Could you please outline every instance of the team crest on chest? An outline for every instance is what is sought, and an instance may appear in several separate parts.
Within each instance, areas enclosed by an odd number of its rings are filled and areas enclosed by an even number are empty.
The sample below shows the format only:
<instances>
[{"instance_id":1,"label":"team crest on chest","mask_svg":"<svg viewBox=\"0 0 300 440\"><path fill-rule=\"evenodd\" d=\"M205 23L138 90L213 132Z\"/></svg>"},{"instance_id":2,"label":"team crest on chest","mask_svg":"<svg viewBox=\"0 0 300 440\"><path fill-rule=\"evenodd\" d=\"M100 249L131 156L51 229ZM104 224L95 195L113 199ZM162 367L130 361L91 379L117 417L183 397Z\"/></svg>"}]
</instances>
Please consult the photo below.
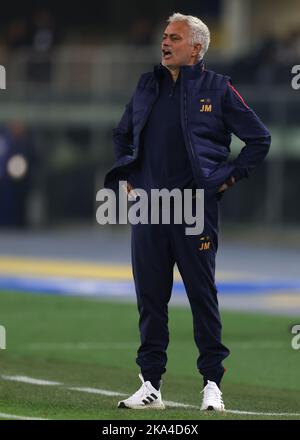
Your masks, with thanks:
<instances>
[{"instance_id":1,"label":"team crest on chest","mask_svg":"<svg viewBox=\"0 0 300 440\"><path fill-rule=\"evenodd\" d=\"M201 99L200 100L200 112L212 112L212 108L211 99L209 98L203 98Z\"/></svg>"}]
</instances>

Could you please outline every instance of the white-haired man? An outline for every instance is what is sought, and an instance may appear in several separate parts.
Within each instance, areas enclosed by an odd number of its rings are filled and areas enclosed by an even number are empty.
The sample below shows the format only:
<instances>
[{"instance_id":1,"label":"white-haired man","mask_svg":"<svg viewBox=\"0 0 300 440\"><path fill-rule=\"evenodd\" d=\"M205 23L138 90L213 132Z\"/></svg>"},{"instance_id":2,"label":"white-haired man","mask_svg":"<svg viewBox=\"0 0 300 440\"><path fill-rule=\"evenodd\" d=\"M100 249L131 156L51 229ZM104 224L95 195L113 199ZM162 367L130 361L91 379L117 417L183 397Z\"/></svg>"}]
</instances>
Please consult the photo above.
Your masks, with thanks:
<instances>
[{"instance_id":1,"label":"white-haired man","mask_svg":"<svg viewBox=\"0 0 300 440\"><path fill-rule=\"evenodd\" d=\"M204 69L203 58L210 43L210 34L206 25L198 18L175 13L170 17L163 35L161 64L154 68L154 72L143 74L118 126L114 131L114 139L117 161L106 177L104 186L113 188L119 180L128 180L129 188L136 187L149 191L154 188L181 189L204 188L204 230L200 236L185 234L185 224L138 224L132 226L132 262L137 298L141 344L139 348L136 361L141 370L142 386L130 397L119 402L118 408L147 409L164 409L161 393L161 376L166 370L167 356L166 352L169 340L168 325L168 308L173 282L173 270L175 262L181 274L192 310L195 342L199 351L197 367L204 380L204 391L201 409L222 411L224 407L220 385L225 370L222 363L230 351L221 343L221 325L215 281L215 260L218 244L218 203L221 193L240 179L248 176L249 172L262 162L268 152L270 144L270 133L233 87L230 78ZM236 160L228 161L232 131L246 143Z\"/></svg>"}]
</instances>

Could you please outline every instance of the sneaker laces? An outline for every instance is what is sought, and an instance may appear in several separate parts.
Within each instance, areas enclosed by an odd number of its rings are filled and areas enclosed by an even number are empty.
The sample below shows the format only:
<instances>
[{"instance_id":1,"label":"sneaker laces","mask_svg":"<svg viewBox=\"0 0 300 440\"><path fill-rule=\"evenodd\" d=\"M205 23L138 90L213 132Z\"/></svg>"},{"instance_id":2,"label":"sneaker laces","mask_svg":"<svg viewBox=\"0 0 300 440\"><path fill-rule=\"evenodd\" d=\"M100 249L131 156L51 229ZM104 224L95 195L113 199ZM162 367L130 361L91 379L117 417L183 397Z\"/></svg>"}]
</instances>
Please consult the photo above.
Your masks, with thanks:
<instances>
[{"instance_id":1,"label":"sneaker laces","mask_svg":"<svg viewBox=\"0 0 300 440\"><path fill-rule=\"evenodd\" d=\"M142 386L130 397L130 399L141 398L143 401L143 398L150 394L150 390L148 389L146 384L144 380L142 375L140 374L139 373L139 378L140 378L142 382Z\"/></svg>"},{"instance_id":2,"label":"sneaker laces","mask_svg":"<svg viewBox=\"0 0 300 440\"><path fill-rule=\"evenodd\" d=\"M212 385L210 381L209 380L207 384L205 387L201 392L202 393L204 393L204 399L207 400L212 401L210 400L215 400L219 401L222 406L224 403L222 399L222 393L218 387L216 386L218 385Z\"/></svg>"}]
</instances>

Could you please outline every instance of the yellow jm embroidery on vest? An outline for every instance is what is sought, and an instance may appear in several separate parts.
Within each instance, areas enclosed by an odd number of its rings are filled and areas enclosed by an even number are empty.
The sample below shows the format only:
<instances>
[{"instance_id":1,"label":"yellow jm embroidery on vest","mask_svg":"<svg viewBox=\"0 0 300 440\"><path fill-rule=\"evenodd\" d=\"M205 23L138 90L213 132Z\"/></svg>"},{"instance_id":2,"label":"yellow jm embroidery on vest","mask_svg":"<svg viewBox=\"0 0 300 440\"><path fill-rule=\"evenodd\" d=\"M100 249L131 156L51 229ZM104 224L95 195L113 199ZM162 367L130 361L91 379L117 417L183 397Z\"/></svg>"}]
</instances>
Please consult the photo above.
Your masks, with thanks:
<instances>
[{"instance_id":1,"label":"yellow jm embroidery on vest","mask_svg":"<svg viewBox=\"0 0 300 440\"><path fill-rule=\"evenodd\" d=\"M212 112L212 107L211 100L208 98L204 98L200 99L200 101L201 105L200 112Z\"/></svg>"},{"instance_id":2,"label":"yellow jm embroidery on vest","mask_svg":"<svg viewBox=\"0 0 300 440\"><path fill-rule=\"evenodd\" d=\"M210 238L209 236L204 236L206 237L200 237L201 244L200 245L198 249L201 251L206 250L208 250L210 247L211 243Z\"/></svg>"}]
</instances>

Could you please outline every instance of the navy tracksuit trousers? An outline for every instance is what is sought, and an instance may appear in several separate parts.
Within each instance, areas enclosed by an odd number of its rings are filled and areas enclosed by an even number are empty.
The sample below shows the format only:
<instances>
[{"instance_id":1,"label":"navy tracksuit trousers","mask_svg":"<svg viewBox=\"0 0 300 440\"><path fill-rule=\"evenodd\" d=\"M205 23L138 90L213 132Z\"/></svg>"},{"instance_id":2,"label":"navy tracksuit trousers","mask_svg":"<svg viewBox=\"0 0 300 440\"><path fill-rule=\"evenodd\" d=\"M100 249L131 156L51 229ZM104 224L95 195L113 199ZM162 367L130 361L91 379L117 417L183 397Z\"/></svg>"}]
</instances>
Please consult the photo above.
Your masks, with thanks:
<instances>
[{"instance_id":1,"label":"navy tracksuit trousers","mask_svg":"<svg viewBox=\"0 0 300 440\"><path fill-rule=\"evenodd\" d=\"M173 269L176 262L187 293L193 316L194 339L199 351L197 363L198 370L204 376L204 384L209 379L219 384L224 372L222 361L229 355L229 351L221 342L221 323L218 307L217 290L215 284L215 260L218 244L218 202L216 192L205 191L205 209L204 230L201 235L185 235L186 224L142 224L132 225L132 262L139 314L139 324L141 344L138 350L137 363L140 367L144 378L159 380L162 374L166 371L167 355L167 349L169 341L168 320L168 305L171 295L173 280Z\"/></svg>"}]
</instances>

